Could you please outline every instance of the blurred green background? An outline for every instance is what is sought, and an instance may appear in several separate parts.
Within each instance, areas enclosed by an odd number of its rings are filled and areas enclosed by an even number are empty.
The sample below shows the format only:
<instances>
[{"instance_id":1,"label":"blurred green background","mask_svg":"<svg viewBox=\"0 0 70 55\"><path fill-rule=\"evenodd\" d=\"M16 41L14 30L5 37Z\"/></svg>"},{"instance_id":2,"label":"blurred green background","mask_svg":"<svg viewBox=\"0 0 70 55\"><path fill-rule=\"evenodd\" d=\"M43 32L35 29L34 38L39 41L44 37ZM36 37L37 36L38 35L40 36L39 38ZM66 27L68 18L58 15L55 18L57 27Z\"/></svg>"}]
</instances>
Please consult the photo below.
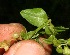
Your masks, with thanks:
<instances>
[{"instance_id":1,"label":"blurred green background","mask_svg":"<svg viewBox=\"0 0 70 55\"><path fill-rule=\"evenodd\" d=\"M60 25L67 27L69 27L70 28L70 1L68 0L0 0L0 24L3 23L1 24L5 23L9 23L14 22L15 24L15 22L23 24L27 29L29 31L34 29L37 27L35 27L30 24L24 19L21 17L20 12L22 10L26 9L39 8L43 8L46 12L50 20L51 19L52 19L52 23L56 26L62 26ZM64 38L66 39L70 37L70 29L68 30L66 31L61 33L59 36L59 37ZM56 53L58 52L55 51L55 48L53 48L53 52L52 55L61 55Z\"/></svg>"}]
</instances>

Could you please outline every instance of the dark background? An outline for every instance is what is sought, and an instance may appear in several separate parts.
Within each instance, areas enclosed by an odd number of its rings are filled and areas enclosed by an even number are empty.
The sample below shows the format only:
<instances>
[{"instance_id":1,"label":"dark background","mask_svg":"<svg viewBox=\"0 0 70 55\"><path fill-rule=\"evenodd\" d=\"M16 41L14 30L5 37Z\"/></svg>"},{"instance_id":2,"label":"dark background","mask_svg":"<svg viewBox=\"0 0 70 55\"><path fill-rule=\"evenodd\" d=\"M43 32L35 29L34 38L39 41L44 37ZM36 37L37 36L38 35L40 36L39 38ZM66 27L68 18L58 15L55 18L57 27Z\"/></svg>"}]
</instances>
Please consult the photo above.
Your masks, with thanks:
<instances>
[{"instance_id":1,"label":"dark background","mask_svg":"<svg viewBox=\"0 0 70 55\"><path fill-rule=\"evenodd\" d=\"M14 22L15 24L15 22L23 24L27 29L29 32L29 30L33 30L34 28L34 26L33 26L26 21L26 20L21 17L20 12L20 11L25 9L29 9L32 8L30 9L35 8L43 8L46 12L50 19L52 19L52 23L56 26L62 26L60 25L67 27L69 27L70 29L70 1L68 0L0 0L0 23L3 23L1 24L5 23L9 23ZM66 39L70 37L69 33L70 35L70 30L68 30L66 31L59 35L61 36L58 37L65 38ZM51 55L61 55L56 53L58 52L55 51L55 48L53 48L53 54Z\"/></svg>"}]
</instances>

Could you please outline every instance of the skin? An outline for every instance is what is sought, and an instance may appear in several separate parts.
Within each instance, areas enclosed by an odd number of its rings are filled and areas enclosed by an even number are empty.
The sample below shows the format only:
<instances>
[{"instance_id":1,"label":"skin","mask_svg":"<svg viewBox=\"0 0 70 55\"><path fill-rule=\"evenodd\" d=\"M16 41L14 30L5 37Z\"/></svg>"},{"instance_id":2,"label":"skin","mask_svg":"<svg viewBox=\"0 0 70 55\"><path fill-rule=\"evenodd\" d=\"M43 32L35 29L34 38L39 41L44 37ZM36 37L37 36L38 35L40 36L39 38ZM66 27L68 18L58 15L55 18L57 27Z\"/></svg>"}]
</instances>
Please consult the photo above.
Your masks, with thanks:
<instances>
[{"instance_id":1,"label":"skin","mask_svg":"<svg viewBox=\"0 0 70 55\"><path fill-rule=\"evenodd\" d=\"M52 49L50 48L48 44L45 43L45 42L43 42L43 38L40 37L39 40L42 43L42 45L33 40L23 40L18 42L16 44L15 39L13 38L13 35L15 33L19 34L19 36L21 35L19 33L22 31L23 31L24 33L26 33L26 30L24 26L18 23L10 23L10 24L0 24L0 42L3 42L4 40L8 40L9 41L9 40L12 40L10 41L10 45L11 47L9 48L9 50L6 51L6 53L5 50L3 48L0 48L0 55L51 55ZM15 44L13 44L14 42ZM18 38L21 39L21 38ZM5 52L5 53L4 52ZM4 54L3 54L4 53Z\"/></svg>"},{"instance_id":2,"label":"skin","mask_svg":"<svg viewBox=\"0 0 70 55\"><path fill-rule=\"evenodd\" d=\"M8 24L0 24L0 42L1 42L5 40L10 40L15 38L13 37L14 35L12 34L17 33L19 36L19 34L22 30L25 34L26 30L25 27L18 23L12 23Z\"/></svg>"},{"instance_id":3,"label":"skin","mask_svg":"<svg viewBox=\"0 0 70 55\"><path fill-rule=\"evenodd\" d=\"M40 44L41 43L45 50L47 54L47 55L51 55L52 51L52 46L47 44L47 42L46 44L42 35L39 39Z\"/></svg>"},{"instance_id":4,"label":"skin","mask_svg":"<svg viewBox=\"0 0 70 55\"><path fill-rule=\"evenodd\" d=\"M12 46L11 47L7 52L2 55L47 55L44 48L42 47L44 46L42 46L38 43L33 40L24 40L22 41L21 41L17 43Z\"/></svg>"},{"instance_id":5,"label":"skin","mask_svg":"<svg viewBox=\"0 0 70 55\"><path fill-rule=\"evenodd\" d=\"M22 32L26 33L26 29L25 28L22 24L18 23L11 23L9 24L0 24L0 55L3 55L4 52L7 51L10 46L16 42L17 42L17 41L15 37L14 39L14 33L18 34L19 39L18 37L17 39L20 40L22 39L20 35L20 32L24 31Z\"/></svg>"},{"instance_id":6,"label":"skin","mask_svg":"<svg viewBox=\"0 0 70 55\"><path fill-rule=\"evenodd\" d=\"M0 48L0 55L4 55L2 54L6 51L5 50L4 48Z\"/></svg>"}]
</instances>

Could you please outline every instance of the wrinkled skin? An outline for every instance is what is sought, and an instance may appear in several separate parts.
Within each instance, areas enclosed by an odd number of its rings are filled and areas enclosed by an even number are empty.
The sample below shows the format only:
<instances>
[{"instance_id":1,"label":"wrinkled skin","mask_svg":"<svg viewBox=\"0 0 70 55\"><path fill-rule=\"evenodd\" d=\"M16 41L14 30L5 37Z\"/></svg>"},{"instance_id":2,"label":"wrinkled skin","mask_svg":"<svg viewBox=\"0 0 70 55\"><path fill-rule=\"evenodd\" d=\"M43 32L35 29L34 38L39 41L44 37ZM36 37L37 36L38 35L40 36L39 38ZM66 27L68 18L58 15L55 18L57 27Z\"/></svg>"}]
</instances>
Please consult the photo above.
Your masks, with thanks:
<instances>
[{"instance_id":1,"label":"wrinkled skin","mask_svg":"<svg viewBox=\"0 0 70 55\"><path fill-rule=\"evenodd\" d=\"M22 24L18 23L11 23L9 24L0 24L0 55L3 55L3 52L7 51L10 46L16 42L18 41L16 40L19 39L17 40L21 40L22 39L20 35L20 32L24 31L22 32L26 33L26 29L25 28ZM17 36L19 37L17 39L14 37L14 36L14 34L19 34ZM5 51L2 50L6 49L5 50Z\"/></svg>"},{"instance_id":2,"label":"wrinkled skin","mask_svg":"<svg viewBox=\"0 0 70 55\"><path fill-rule=\"evenodd\" d=\"M0 24L0 42L1 42L5 40L10 40L14 38L13 35L14 34L18 34L19 35L21 31L26 32L25 27L18 23L11 23L9 24Z\"/></svg>"},{"instance_id":3,"label":"wrinkled skin","mask_svg":"<svg viewBox=\"0 0 70 55\"><path fill-rule=\"evenodd\" d=\"M51 55L52 52L52 48L50 47L50 45L47 44L45 42L43 42L43 40L44 38L40 37L39 41L41 42L41 44L35 41L35 40L22 40L22 41L18 42L10 47L10 49L7 52L4 53L4 55ZM41 45L42 44L42 45Z\"/></svg>"},{"instance_id":4,"label":"wrinkled skin","mask_svg":"<svg viewBox=\"0 0 70 55\"><path fill-rule=\"evenodd\" d=\"M42 45L41 45L33 40L25 40L21 41L11 46L11 48L5 53L3 54L6 55L47 55L47 52L46 54L45 50Z\"/></svg>"},{"instance_id":5,"label":"wrinkled skin","mask_svg":"<svg viewBox=\"0 0 70 55\"><path fill-rule=\"evenodd\" d=\"M11 55L11 54L14 54L14 55L51 55L52 50L51 47L49 47L50 45L47 44L45 42L43 42L43 40L44 38L40 37L39 40L42 43L42 45L34 41L34 40L22 40L22 38L15 39L13 36L14 33L17 33L20 38L20 33L22 30L24 33L26 33L26 30L24 26L18 23L10 23L10 24L0 24L0 42L3 42L6 43L6 42L9 43L10 46L9 46L10 48L9 48L9 50L6 50L6 53L4 48L0 48L0 55ZM17 40L20 40L20 42L17 42ZM7 42L7 41L10 41L10 42ZM6 40L5 42L4 40ZM17 42L17 43L16 43ZM14 43L15 43L15 44ZM0 46L1 47L1 46ZM10 47L11 46L11 47ZM5 53L4 52L5 52ZM4 53L4 54L3 54Z\"/></svg>"},{"instance_id":6,"label":"wrinkled skin","mask_svg":"<svg viewBox=\"0 0 70 55\"><path fill-rule=\"evenodd\" d=\"M52 51L52 46L47 44L48 43L45 43L43 36L39 38L39 41L44 48L47 54L47 55L51 55Z\"/></svg>"}]
</instances>

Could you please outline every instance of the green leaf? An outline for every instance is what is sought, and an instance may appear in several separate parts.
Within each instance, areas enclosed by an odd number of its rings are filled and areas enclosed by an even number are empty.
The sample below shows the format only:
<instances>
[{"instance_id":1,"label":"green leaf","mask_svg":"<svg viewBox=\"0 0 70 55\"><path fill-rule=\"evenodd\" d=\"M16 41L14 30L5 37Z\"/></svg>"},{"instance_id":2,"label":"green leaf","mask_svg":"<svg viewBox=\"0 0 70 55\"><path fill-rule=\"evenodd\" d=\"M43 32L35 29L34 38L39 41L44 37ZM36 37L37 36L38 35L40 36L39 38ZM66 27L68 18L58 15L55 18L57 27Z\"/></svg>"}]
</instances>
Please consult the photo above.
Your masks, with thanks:
<instances>
[{"instance_id":1,"label":"green leaf","mask_svg":"<svg viewBox=\"0 0 70 55\"><path fill-rule=\"evenodd\" d=\"M70 37L67 41L67 43L70 47Z\"/></svg>"},{"instance_id":2,"label":"green leaf","mask_svg":"<svg viewBox=\"0 0 70 55\"><path fill-rule=\"evenodd\" d=\"M32 8L34 9L30 9L22 10L20 13L23 18L24 18L31 24L38 27L42 25L46 22L47 22L48 18L48 17L45 11L41 8Z\"/></svg>"},{"instance_id":3,"label":"green leaf","mask_svg":"<svg viewBox=\"0 0 70 55\"><path fill-rule=\"evenodd\" d=\"M45 30L46 34L51 35L56 35L57 34L54 28L54 26L51 22L51 20L50 18L45 26Z\"/></svg>"},{"instance_id":4,"label":"green leaf","mask_svg":"<svg viewBox=\"0 0 70 55\"><path fill-rule=\"evenodd\" d=\"M68 46L64 46L63 54L68 55L70 55L70 50Z\"/></svg>"},{"instance_id":5,"label":"green leaf","mask_svg":"<svg viewBox=\"0 0 70 55\"><path fill-rule=\"evenodd\" d=\"M29 31L31 32L24 33L21 35L23 39L27 40L32 38L33 34L34 36L34 31Z\"/></svg>"},{"instance_id":6,"label":"green leaf","mask_svg":"<svg viewBox=\"0 0 70 55\"><path fill-rule=\"evenodd\" d=\"M61 46L60 46L56 48L56 51L59 53L63 53L63 50Z\"/></svg>"},{"instance_id":7,"label":"green leaf","mask_svg":"<svg viewBox=\"0 0 70 55\"><path fill-rule=\"evenodd\" d=\"M64 44L68 42L67 41L63 39L62 39L57 40L61 42L60 43Z\"/></svg>"},{"instance_id":8,"label":"green leaf","mask_svg":"<svg viewBox=\"0 0 70 55\"><path fill-rule=\"evenodd\" d=\"M52 35L47 39L45 39L45 42L48 44L53 44L53 39L54 41L55 37L56 36Z\"/></svg>"},{"instance_id":9,"label":"green leaf","mask_svg":"<svg viewBox=\"0 0 70 55\"><path fill-rule=\"evenodd\" d=\"M70 28L66 28L62 26L58 27L54 27L56 32L61 32L69 29Z\"/></svg>"},{"instance_id":10,"label":"green leaf","mask_svg":"<svg viewBox=\"0 0 70 55\"><path fill-rule=\"evenodd\" d=\"M49 27L48 26L47 24L45 27L45 30L46 34L51 35L52 33Z\"/></svg>"},{"instance_id":11,"label":"green leaf","mask_svg":"<svg viewBox=\"0 0 70 55\"><path fill-rule=\"evenodd\" d=\"M56 47L62 44L61 43L61 42L55 38L53 41L53 45Z\"/></svg>"}]
</instances>

